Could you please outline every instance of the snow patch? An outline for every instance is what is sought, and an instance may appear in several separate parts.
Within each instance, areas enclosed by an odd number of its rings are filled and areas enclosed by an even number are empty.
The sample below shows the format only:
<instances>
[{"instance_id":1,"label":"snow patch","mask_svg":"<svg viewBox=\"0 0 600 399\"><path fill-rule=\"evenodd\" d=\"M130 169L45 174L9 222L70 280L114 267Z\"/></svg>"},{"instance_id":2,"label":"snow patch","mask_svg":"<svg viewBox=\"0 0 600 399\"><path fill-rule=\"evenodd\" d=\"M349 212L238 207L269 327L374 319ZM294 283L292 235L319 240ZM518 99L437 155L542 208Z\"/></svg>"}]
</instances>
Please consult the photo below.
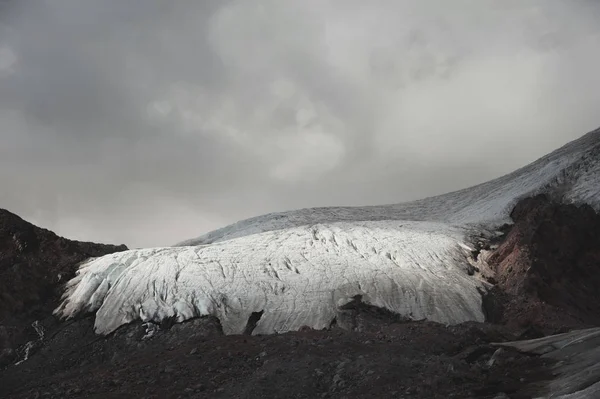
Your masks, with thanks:
<instances>
[{"instance_id":1,"label":"snow patch","mask_svg":"<svg viewBox=\"0 0 600 399\"><path fill-rule=\"evenodd\" d=\"M28 360L32 350L41 343L43 342L45 336L45 332L43 327L40 322L37 320L30 324L35 331L38 337L35 341L29 341L19 350L23 352L22 360L17 361L14 365L19 365Z\"/></svg>"}]
</instances>

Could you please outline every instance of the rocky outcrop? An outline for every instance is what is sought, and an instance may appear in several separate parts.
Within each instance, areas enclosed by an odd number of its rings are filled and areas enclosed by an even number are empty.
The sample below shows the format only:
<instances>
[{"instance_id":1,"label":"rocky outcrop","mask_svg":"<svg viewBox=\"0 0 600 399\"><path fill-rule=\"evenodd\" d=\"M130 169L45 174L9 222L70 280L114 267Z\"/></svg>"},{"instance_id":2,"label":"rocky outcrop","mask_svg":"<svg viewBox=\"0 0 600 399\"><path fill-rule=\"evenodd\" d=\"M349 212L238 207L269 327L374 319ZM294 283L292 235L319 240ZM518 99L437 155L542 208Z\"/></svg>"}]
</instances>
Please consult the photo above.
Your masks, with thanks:
<instances>
[{"instance_id":1,"label":"rocky outcrop","mask_svg":"<svg viewBox=\"0 0 600 399\"><path fill-rule=\"evenodd\" d=\"M60 298L62 285L73 277L79 263L87 259L128 249L125 245L116 246L74 241L60 237L50 231L37 227L6 210L0 209L0 363L15 356L13 349L30 339L35 339L37 334L31 323L49 316Z\"/></svg>"},{"instance_id":2,"label":"rocky outcrop","mask_svg":"<svg viewBox=\"0 0 600 399\"><path fill-rule=\"evenodd\" d=\"M543 333L555 333L576 327L600 325L600 303L596 292L600 286L600 216L590 206L584 205L579 206L555 203L548 196L541 195L519 201L511 214L514 224L503 243L486 259L496 273L497 288L492 291L494 307L489 311L491 320L523 327L536 327Z\"/></svg>"}]
</instances>

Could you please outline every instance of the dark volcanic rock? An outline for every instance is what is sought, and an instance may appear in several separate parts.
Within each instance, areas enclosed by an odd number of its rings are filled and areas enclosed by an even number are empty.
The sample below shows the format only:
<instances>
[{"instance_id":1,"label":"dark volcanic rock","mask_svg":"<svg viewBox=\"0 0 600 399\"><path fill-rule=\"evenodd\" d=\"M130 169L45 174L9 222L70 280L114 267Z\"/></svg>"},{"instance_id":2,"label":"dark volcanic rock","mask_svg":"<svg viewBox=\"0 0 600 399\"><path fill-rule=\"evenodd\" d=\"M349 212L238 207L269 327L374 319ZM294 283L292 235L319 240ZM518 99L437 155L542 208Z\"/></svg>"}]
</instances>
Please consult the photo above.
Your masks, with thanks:
<instances>
[{"instance_id":1,"label":"dark volcanic rock","mask_svg":"<svg viewBox=\"0 0 600 399\"><path fill-rule=\"evenodd\" d=\"M546 333L557 332L574 327L600 325L600 303L596 292L600 286L600 216L588 205L577 206L554 203L546 196L540 195L520 201L510 215L515 224L505 240L488 259L489 264L495 269L498 288L487 301L492 319L524 327L536 327Z\"/></svg>"},{"instance_id":2,"label":"dark volcanic rock","mask_svg":"<svg viewBox=\"0 0 600 399\"><path fill-rule=\"evenodd\" d=\"M510 333L497 326L469 323L451 327L429 322L400 322L379 317L373 318L368 331L350 331L337 328L321 331L314 330L262 336L225 336L221 334L218 321L207 317L176 325L167 330L158 330L149 338L147 328L139 323L124 326L108 337L93 335L93 318L80 319L63 324L36 354L19 366L12 366L0 374L0 397L23 398L35 397L37 392L48 392L48 397L65 398L88 397L118 398L133 397L178 398L371 398L401 397L412 398L492 398L501 392L508 392L513 399L530 397L518 391L523 388L522 377L534 382L542 377L540 359L507 350L502 356L493 357L497 350L490 342L515 338Z\"/></svg>"},{"instance_id":3,"label":"dark volcanic rock","mask_svg":"<svg viewBox=\"0 0 600 399\"><path fill-rule=\"evenodd\" d=\"M0 209L0 363L14 357L16 347L29 340L38 339L38 334L31 325L34 321L48 318L60 298L62 285L73 277L79 263L89 258L125 250L125 246L104 245L85 242L72 241L58 236L48 230L36 227L4 209Z\"/></svg>"}]
</instances>

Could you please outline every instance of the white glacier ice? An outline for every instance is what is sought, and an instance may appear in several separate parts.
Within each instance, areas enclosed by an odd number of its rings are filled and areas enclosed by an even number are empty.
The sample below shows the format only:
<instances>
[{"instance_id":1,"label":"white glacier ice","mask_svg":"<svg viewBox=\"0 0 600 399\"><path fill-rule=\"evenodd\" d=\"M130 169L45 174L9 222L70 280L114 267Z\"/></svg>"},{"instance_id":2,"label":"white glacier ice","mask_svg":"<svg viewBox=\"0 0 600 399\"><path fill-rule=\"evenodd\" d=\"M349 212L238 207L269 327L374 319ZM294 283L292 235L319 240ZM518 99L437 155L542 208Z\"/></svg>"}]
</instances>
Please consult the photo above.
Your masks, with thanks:
<instances>
[{"instance_id":1,"label":"white glacier ice","mask_svg":"<svg viewBox=\"0 0 600 399\"><path fill-rule=\"evenodd\" d=\"M319 208L272 214L242 221L175 247L135 250L109 255L83 263L76 276L67 285L63 303L55 312L64 317L72 317L83 312L96 312L95 332L106 334L133 320L157 321L171 316L180 321L203 315L214 315L221 321L225 334L243 333L252 314L263 312L252 334L285 332L306 326L319 329L330 325L341 307L360 294L364 303L387 309L412 319L427 319L451 324L471 320L484 321L480 292L485 283L468 273L468 258L476 240L493 233L495 227L509 221L509 212L519 199L539 193L549 193L567 202L588 203L600 210L600 129L511 174L475 187L440 196L403 204L374 207Z\"/></svg>"},{"instance_id":2,"label":"white glacier ice","mask_svg":"<svg viewBox=\"0 0 600 399\"><path fill-rule=\"evenodd\" d=\"M336 316L338 307L350 302L355 295L361 295L364 302L418 319L427 319L448 323L472 320L483 320L480 295L477 289L480 283L468 275L466 258L470 249L465 241L468 231L463 228L427 222L375 221L377 222L338 223L298 227L248 236L226 242L204 246L135 250L105 256L82 265L77 277L68 284L67 299L60 310L63 315L72 315L82 311L96 311L96 329L98 333L109 333L121 325L138 318L144 321L159 321L167 317L175 317L180 321L202 315L218 316L226 334L242 333L252 312L264 312L253 333L270 333L296 330L305 325L315 328L328 327Z\"/></svg>"}]
</instances>

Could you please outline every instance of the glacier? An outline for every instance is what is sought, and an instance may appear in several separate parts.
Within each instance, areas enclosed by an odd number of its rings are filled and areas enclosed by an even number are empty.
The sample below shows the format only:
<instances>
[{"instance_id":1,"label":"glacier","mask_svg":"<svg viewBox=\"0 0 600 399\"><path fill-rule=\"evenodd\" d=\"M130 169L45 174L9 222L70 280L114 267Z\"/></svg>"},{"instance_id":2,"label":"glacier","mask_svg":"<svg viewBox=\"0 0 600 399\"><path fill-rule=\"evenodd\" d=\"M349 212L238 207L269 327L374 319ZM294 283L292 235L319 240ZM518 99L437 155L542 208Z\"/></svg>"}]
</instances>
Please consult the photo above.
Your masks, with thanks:
<instances>
[{"instance_id":1,"label":"glacier","mask_svg":"<svg viewBox=\"0 0 600 399\"><path fill-rule=\"evenodd\" d=\"M359 296L364 303L386 309L413 320L425 319L451 324L467 321L484 321L482 294L488 284L470 268L471 254L478 242L491 239L500 225L510 222L510 211L521 198L543 193L567 203L587 203L600 211L600 133L599 129L508 175L474 187L439 196L402 204L365 207L318 208L271 214L242 221L172 247L132 250L89 260L81 265L75 277L67 283L62 303L54 313L67 318L95 311L95 331L100 334L108 334L120 326L136 320L159 322L167 317L180 321L206 315L217 316L226 334L243 334L253 315L261 315L251 334L279 333L299 329L304 326L317 329L328 327L335 321L344 305Z\"/></svg>"},{"instance_id":2,"label":"glacier","mask_svg":"<svg viewBox=\"0 0 600 399\"><path fill-rule=\"evenodd\" d=\"M330 326L338 309L360 294L365 303L388 309L415 319L426 319L447 323L475 320L483 321L478 281L468 276L466 259L472 248L464 239L470 234L464 228L429 222L376 221L372 222L322 224L298 227L243 237L231 241L204 246L135 250L105 256L82 265L76 278L69 283L66 300L60 310L62 314L73 315L83 311L96 311L96 332L105 334L137 318L143 321L158 321L171 316L180 321L204 315L212 315L218 317L226 334L239 334L243 332L252 313L263 313L253 332L259 334L297 330L304 326L320 329Z\"/></svg>"}]
</instances>

